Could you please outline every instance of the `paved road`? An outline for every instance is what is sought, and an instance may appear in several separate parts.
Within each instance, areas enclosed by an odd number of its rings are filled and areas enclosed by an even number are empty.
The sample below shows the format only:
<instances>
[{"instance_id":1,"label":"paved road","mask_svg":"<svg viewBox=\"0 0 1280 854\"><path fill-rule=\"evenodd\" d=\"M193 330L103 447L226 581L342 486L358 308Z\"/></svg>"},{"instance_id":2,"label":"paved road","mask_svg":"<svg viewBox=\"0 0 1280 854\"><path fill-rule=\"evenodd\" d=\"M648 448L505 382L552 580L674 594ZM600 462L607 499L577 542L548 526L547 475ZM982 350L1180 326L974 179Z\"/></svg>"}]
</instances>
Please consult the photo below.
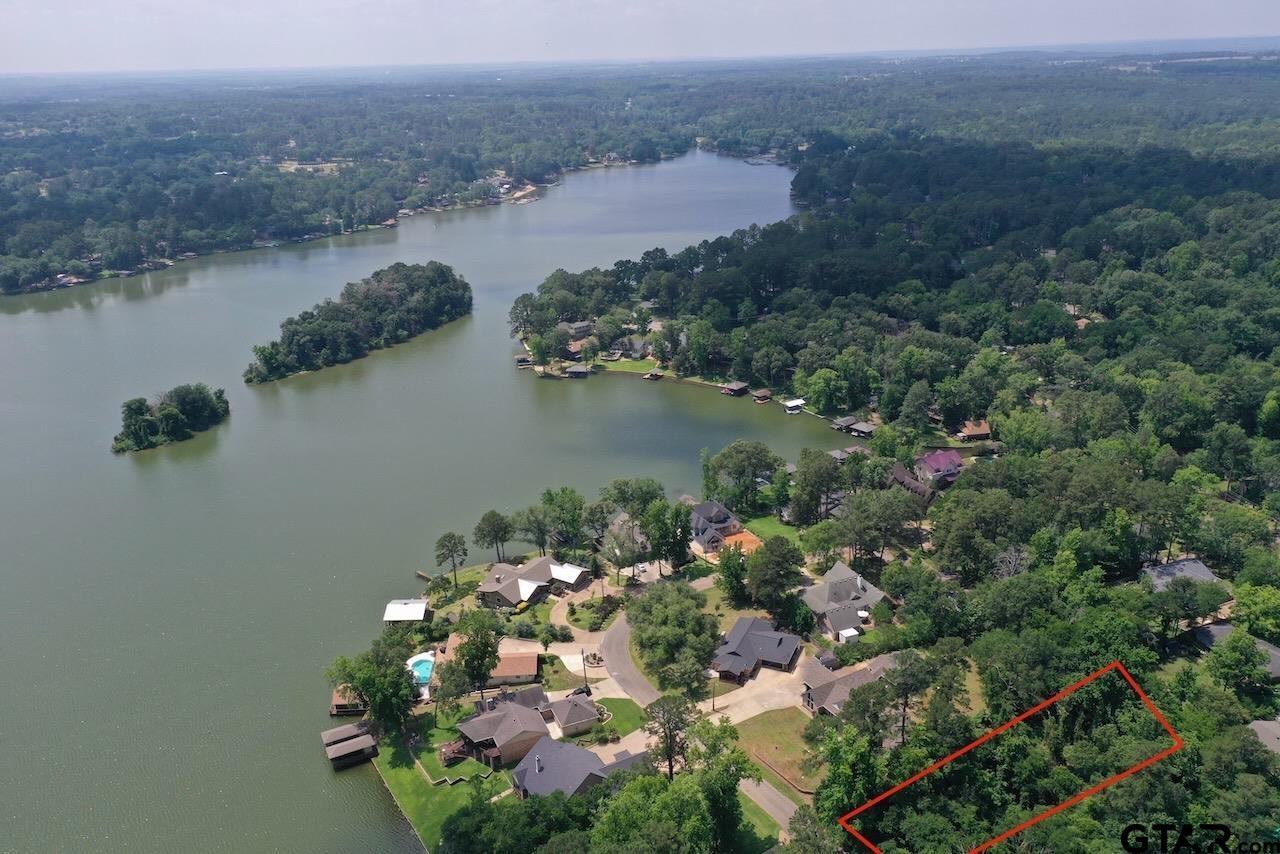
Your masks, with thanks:
<instances>
[{"instance_id":1,"label":"paved road","mask_svg":"<svg viewBox=\"0 0 1280 854\"><path fill-rule=\"evenodd\" d=\"M629 644L631 631L624 612L614 622L603 634L600 643L600 651L604 658L606 668L609 674L628 695L643 707L658 699L660 693L645 677L635 665L630 655Z\"/></svg>"},{"instance_id":2,"label":"paved road","mask_svg":"<svg viewBox=\"0 0 1280 854\"><path fill-rule=\"evenodd\" d=\"M749 780L742 780L739 785L740 790L774 819L781 827L784 841L789 823L793 813L797 810L797 805L776 788L766 781L757 782Z\"/></svg>"}]
</instances>

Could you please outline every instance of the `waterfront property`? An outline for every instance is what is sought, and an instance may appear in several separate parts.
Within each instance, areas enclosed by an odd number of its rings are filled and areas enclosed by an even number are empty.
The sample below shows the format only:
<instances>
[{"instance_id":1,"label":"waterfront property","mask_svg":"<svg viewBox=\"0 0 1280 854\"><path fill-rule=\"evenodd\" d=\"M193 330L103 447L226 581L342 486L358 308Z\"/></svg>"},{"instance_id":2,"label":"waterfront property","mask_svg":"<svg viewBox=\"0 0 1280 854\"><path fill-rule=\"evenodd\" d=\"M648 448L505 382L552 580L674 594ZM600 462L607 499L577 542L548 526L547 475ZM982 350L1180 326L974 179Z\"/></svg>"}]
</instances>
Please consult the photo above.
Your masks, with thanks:
<instances>
[{"instance_id":1,"label":"waterfront property","mask_svg":"<svg viewBox=\"0 0 1280 854\"><path fill-rule=\"evenodd\" d=\"M566 377L576 379L581 379L589 377L592 373L592 369L589 365L581 364L573 364L564 371Z\"/></svg>"},{"instance_id":2,"label":"waterfront property","mask_svg":"<svg viewBox=\"0 0 1280 854\"><path fill-rule=\"evenodd\" d=\"M967 420L962 427L956 434L956 438L962 441L973 441L986 440L991 438L991 429L989 423L984 419L976 421Z\"/></svg>"},{"instance_id":3,"label":"waterfront property","mask_svg":"<svg viewBox=\"0 0 1280 854\"><path fill-rule=\"evenodd\" d=\"M876 429L875 425L866 421L862 420L855 416L844 416L832 420L832 428L862 438L870 438Z\"/></svg>"},{"instance_id":4,"label":"waterfront property","mask_svg":"<svg viewBox=\"0 0 1280 854\"><path fill-rule=\"evenodd\" d=\"M322 742L326 755L335 771L367 761L378 755L377 742L370 733L367 723L363 721L338 727L322 732Z\"/></svg>"},{"instance_id":5,"label":"waterfront property","mask_svg":"<svg viewBox=\"0 0 1280 854\"><path fill-rule=\"evenodd\" d=\"M592 332L594 328L594 323L589 320L583 320L581 321L562 321L557 324L557 329L562 330L568 334L572 340L576 341L588 337Z\"/></svg>"},{"instance_id":6,"label":"waterfront property","mask_svg":"<svg viewBox=\"0 0 1280 854\"><path fill-rule=\"evenodd\" d=\"M952 449L938 449L922 455L915 460L915 475L918 480L935 488L941 488L947 486L957 478L963 468L963 461L958 452Z\"/></svg>"},{"instance_id":7,"label":"waterfront property","mask_svg":"<svg viewBox=\"0 0 1280 854\"><path fill-rule=\"evenodd\" d=\"M539 672L538 653L534 651L505 651L500 649L498 653L498 661L491 672L485 687L496 687L526 684L537 681ZM458 646L465 640L457 633L449 635L443 648L434 657L431 673L438 674L443 666L455 656Z\"/></svg>"},{"instance_id":8,"label":"waterfront property","mask_svg":"<svg viewBox=\"0 0 1280 854\"><path fill-rule=\"evenodd\" d=\"M415 686L419 687L421 699L426 700L430 698L430 689L436 656L436 651L428 651L413 656L406 661L406 666L414 675Z\"/></svg>"},{"instance_id":9,"label":"waterfront property","mask_svg":"<svg viewBox=\"0 0 1280 854\"><path fill-rule=\"evenodd\" d=\"M606 764L600 756L592 751L545 736L536 743L512 773L513 788L518 798L525 799L531 795L546 796L557 791L571 797L605 781L612 772L634 766L645 760L645 753L626 754Z\"/></svg>"},{"instance_id":10,"label":"waterfront property","mask_svg":"<svg viewBox=\"0 0 1280 854\"><path fill-rule=\"evenodd\" d=\"M481 712L457 724L462 744L454 742L441 748L443 761L445 753L456 756L461 750L494 769L523 759L536 742L550 734L541 712L514 702L497 702L491 710Z\"/></svg>"},{"instance_id":11,"label":"waterfront property","mask_svg":"<svg viewBox=\"0 0 1280 854\"><path fill-rule=\"evenodd\" d=\"M797 414L803 411L806 401L802 398L789 399L783 403L784 409L787 414Z\"/></svg>"},{"instance_id":12,"label":"waterfront property","mask_svg":"<svg viewBox=\"0 0 1280 854\"><path fill-rule=\"evenodd\" d=\"M582 589L590 580L590 570L570 563L560 563L550 556L543 556L517 566L506 563L495 563L484 580L477 589L477 599L480 604L489 607L518 607L521 603L536 604L552 592L563 592Z\"/></svg>"},{"instance_id":13,"label":"waterfront property","mask_svg":"<svg viewBox=\"0 0 1280 854\"><path fill-rule=\"evenodd\" d=\"M857 641L869 622L872 608L884 599L885 594L842 561L837 561L820 582L806 588L802 592L802 599L814 613L820 629L834 640L844 643Z\"/></svg>"},{"instance_id":14,"label":"waterfront property","mask_svg":"<svg viewBox=\"0 0 1280 854\"><path fill-rule=\"evenodd\" d=\"M740 381L730 381L720 385L721 393L730 396L739 396L745 394L749 389L748 383Z\"/></svg>"},{"instance_id":15,"label":"waterfront property","mask_svg":"<svg viewBox=\"0 0 1280 854\"><path fill-rule=\"evenodd\" d=\"M713 657L711 668L719 674L719 678L741 684L754 676L762 665L781 670L789 670L799 655L800 638L790 633L775 630L769 622L761 618L741 616L728 633Z\"/></svg>"},{"instance_id":16,"label":"waterfront property","mask_svg":"<svg viewBox=\"0 0 1280 854\"><path fill-rule=\"evenodd\" d=\"M330 708L329 712L330 716L345 716L364 715L368 710L367 704L347 685L340 685L332 691Z\"/></svg>"},{"instance_id":17,"label":"waterfront property","mask_svg":"<svg viewBox=\"0 0 1280 854\"><path fill-rule=\"evenodd\" d=\"M1203 562L1195 558L1188 558L1157 565L1147 566L1142 569L1142 573L1151 580L1153 589L1157 592L1163 591L1177 578L1187 578L1195 582L1221 582L1222 579L1212 572Z\"/></svg>"},{"instance_id":18,"label":"waterfront property","mask_svg":"<svg viewBox=\"0 0 1280 854\"><path fill-rule=\"evenodd\" d=\"M424 598L417 599L401 599L391 600L384 609L383 624L402 623L413 623L430 622L432 615L428 600Z\"/></svg>"},{"instance_id":19,"label":"waterfront property","mask_svg":"<svg viewBox=\"0 0 1280 854\"><path fill-rule=\"evenodd\" d=\"M690 548L695 555L706 558L719 552L724 546L728 537L743 531L743 526L739 519L722 504L714 500L695 502L691 496L684 496L679 500L691 506L691 528L692 536Z\"/></svg>"},{"instance_id":20,"label":"waterfront property","mask_svg":"<svg viewBox=\"0 0 1280 854\"><path fill-rule=\"evenodd\" d=\"M818 676L811 677L811 681L805 681L801 698L803 707L812 716L824 714L834 716L838 714L852 691L882 678L888 670L896 666L896 653L885 653L864 662L854 669L843 672L839 675L829 674L830 678L824 679Z\"/></svg>"},{"instance_id":21,"label":"waterfront property","mask_svg":"<svg viewBox=\"0 0 1280 854\"><path fill-rule=\"evenodd\" d=\"M889 483L895 483L910 492L927 501L931 501L936 494L934 489L919 480L900 462L894 462L889 477Z\"/></svg>"},{"instance_id":22,"label":"waterfront property","mask_svg":"<svg viewBox=\"0 0 1280 854\"><path fill-rule=\"evenodd\" d=\"M768 403L771 399L772 395L770 390L766 388L751 390L751 395L755 402L759 404Z\"/></svg>"}]
</instances>

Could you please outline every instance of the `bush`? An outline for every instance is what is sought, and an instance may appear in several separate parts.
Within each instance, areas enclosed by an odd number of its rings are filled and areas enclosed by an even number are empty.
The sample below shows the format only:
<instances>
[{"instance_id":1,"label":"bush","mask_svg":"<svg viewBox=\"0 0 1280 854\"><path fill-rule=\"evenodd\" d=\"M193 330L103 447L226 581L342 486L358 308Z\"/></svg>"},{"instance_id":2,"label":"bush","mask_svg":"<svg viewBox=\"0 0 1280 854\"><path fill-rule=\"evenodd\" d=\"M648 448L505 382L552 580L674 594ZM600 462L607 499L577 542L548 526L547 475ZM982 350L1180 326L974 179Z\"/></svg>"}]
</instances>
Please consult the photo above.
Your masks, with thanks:
<instances>
[{"instance_id":1,"label":"bush","mask_svg":"<svg viewBox=\"0 0 1280 854\"><path fill-rule=\"evenodd\" d=\"M576 615L577 611L575 603L570 602L567 608L567 612L568 616L572 617Z\"/></svg>"},{"instance_id":2,"label":"bush","mask_svg":"<svg viewBox=\"0 0 1280 854\"><path fill-rule=\"evenodd\" d=\"M523 619L516 622L514 626L515 635L519 638L526 639L533 638L535 634L534 626L528 621Z\"/></svg>"}]
</instances>

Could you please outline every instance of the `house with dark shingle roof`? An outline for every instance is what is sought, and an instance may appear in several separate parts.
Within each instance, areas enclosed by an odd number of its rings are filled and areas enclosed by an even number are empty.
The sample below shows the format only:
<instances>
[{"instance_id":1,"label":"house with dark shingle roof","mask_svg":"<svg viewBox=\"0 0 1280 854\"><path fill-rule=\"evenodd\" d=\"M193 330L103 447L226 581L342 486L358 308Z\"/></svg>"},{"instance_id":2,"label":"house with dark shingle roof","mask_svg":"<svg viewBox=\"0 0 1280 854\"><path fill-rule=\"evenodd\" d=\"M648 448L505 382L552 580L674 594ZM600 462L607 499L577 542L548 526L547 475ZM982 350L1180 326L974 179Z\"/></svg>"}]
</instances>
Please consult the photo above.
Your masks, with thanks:
<instances>
[{"instance_id":1,"label":"house with dark shingle roof","mask_svg":"<svg viewBox=\"0 0 1280 854\"><path fill-rule=\"evenodd\" d=\"M755 675L761 665L781 670L789 670L798 656L801 638L789 633L775 630L769 622L760 618L740 617L729 632L715 654L711 666L723 679L729 679L740 684Z\"/></svg>"},{"instance_id":2,"label":"house with dark shingle roof","mask_svg":"<svg viewBox=\"0 0 1280 854\"><path fill-rule=\"evenodd\" d=\"M724 544L727 537L742 531L743 527L739 519L718 501L712 500L691 504L691 527L692 537L690 548L695 554L703 557L717 553Z\"/></svg>"},{"instance_id":3,"label":"house with dark shingle roof","mask_svg":"<svg viewBox=\"0 0 1280 854\"><path fill-rule=\"evenodd\" d=\"M1202 626L1196 629L1194 633L1197 642L1207 649L1211 649L1218 643L1226 640L1237 629L1231 622L1222 622ZM1270 677L1271 681L1280 681L1280 647L1255 637L1255 645L1267 658L1263 665Z\"/></svg>"},{"instance_id":4,"label":"house with dark shingle roof","mask_svg":"<svg viewBox=\"0 0 1280 854\"><path fill-rule=\"evenodd\" d=\"M1220 578L1213 573L1206 565L1196 558L1187 558L1159 565L1147 566L1142 569L1143 574L1151 579L1153 590L1159 592L1167 588L1175 578L1184 577L1197 582L1221 582Z\"/></svg>"},{"instance_id":5,"label":"house with dark shingle roof","mask_svg":"<svg viewBox=\"0 0 1280 854\"><path fill-rule=\"evenodd\" d=\"M544 719L551 717L560 728L563 736L575 736L590 729L600 720L600 712L593 701L581 695L573 695L550 703L543 714Z\"/></svg>"},{"instance_id":6,"label":"house with dark shingle roof","mask_svg":"<svg viewBox=\"0 0 1280 854\"><path fill-rule=\"evenodd\" d=\"M523 759L528 752L538 740L550 734L540 711L511 702L500 702L492 710L475 715L458 723L457 728L475 757L494 768Z\"/></svg>"},{"instance_id":7,"label":"house with dark shingle roof","mask_svg":"<svg viewBox=\"0 0 1280 854\"><path fill-rule=\"evenodd\" d=\"M569 590L581 590L590 580L590 571L577 565L559 562L549 555L531 560L519 566L503 563L494 563L484 581L477 588L476 595L479 603L488 607L515 607L524 601L533 604L541 600L554 589Z\"/></svg>"},{"instance_id":8,"label":"house with dark shingle roof","mask_svg":"<svg viewBox=\"0 0 1280 854\"><path fill-rule=\"evenodd\" d=\"M869 621L871 609L884 599L885 594L841 561L837 561L820 582L801 590L802 599L814 613L820 629L838 641L855 640Z\"/></svg>"},{"instance_id":9,"label":"house with dark shingle roof","mask_svg":"<svg viewBox=\"0 0 1280 854\"><path fill-rule=\"evenodd\" d=\"M1248 728L1253 731L1260 741L1266 748L1274 753L1280 754L1280 719L1265 720L1256 720L1248 724Z\"/></svg>"},{"instance_id":10,"label":"house with dark shingle roof","mask_svg":"<svg viewBox=\"0 0 1280 854\"><path fill-rule=\"evenodd\" d=\"M896 666L896 653L885 653L862 663L859 667L815 684L806 682L801 698L803 706L808 713L814 716L825 714L834 716L838 714L852 691L878 680L884 676L886 672Z\"/></svg>"},{"instance_id":11,"label":"house with dark shingle roof","mask_svg":"<svg viewBox=\"0 0 1280 854\"><path fill-rule=\"evenodd\" d=\"M568 796L579 794L604 781L611 773L638 765L644 761L645 753L625 755L606 764L601 757L592 751L545 736L534 745L512 773L513 787L518 797L525 799L531 795L546 796L558 791Z\"/></svg>"}]
</instances>

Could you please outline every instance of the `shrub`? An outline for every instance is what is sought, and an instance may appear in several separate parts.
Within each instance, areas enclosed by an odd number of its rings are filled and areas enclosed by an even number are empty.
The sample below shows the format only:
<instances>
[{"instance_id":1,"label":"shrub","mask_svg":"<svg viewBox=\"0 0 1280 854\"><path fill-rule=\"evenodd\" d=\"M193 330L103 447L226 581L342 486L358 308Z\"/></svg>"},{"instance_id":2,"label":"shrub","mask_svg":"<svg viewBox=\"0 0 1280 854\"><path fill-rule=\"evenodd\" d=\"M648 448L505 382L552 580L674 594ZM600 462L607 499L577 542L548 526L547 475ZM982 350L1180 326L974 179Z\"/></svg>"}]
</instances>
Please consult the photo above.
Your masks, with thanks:
<instances>
[{"instance_id":1,"label":"shrub","mask_svg":"<svg viewBox=\"0 0 1280 854\"><path fill-rule=\"evenodd\" d=\"M535 630L532 624L528 621L523 619L516 622L514 626L514 630L517 637L524 639L534 638Z\"/></svg>"},{"instance_id":2,"label":"shrub","mask_svg":"<svg viewBox=\"0 0 1280 854\"><path fill-rule=\"evenodd\" d=\"M572 617L576 615L577 611L575 603L570 602L567 608L567 612L568 616Z\"/></svg>"}]
</instances>

